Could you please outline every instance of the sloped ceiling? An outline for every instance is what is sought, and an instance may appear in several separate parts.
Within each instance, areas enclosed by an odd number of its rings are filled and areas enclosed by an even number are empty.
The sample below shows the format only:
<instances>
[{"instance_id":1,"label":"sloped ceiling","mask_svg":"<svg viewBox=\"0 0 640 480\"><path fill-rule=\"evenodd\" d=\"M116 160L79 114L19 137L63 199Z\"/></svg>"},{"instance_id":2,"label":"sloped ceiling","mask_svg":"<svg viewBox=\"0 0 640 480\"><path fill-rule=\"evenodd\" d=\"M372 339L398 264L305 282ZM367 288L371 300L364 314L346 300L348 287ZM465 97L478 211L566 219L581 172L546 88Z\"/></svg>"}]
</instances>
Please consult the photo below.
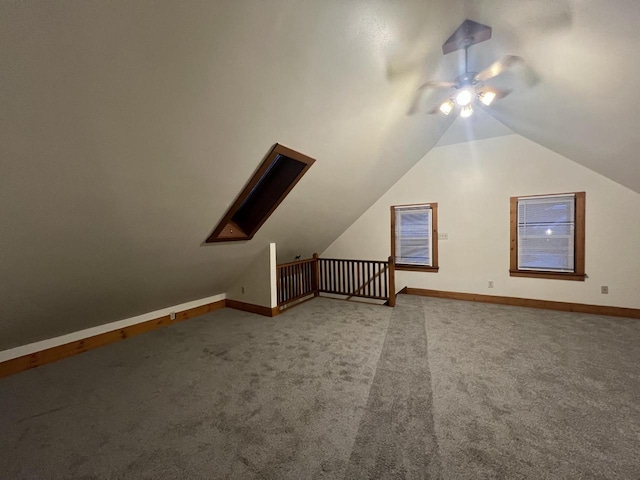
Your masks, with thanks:
<instances>
[{"instance_id":1,"label":"sloped ceiling","mask_svg":"<svg viewBox=\"0 0 640 480\"><path fill-rule=\"evenodd\" d=\"M390 186L435 145L454 119L436 115L406 115L415 87L428 78L450 79L458 73L460 55L441 56L441 43L467 17L493 26L494 38L471 49L471 67L479 70L504 53L523 55L531 71L506 75L503 81L515 85L515 92L487 111L509 128L640 192L635 88L637 33L633 27L640 17L636 2L575 1L275 0L116 2L75 1L0 2L0 178L0 261L2 267L0 349L223 292L266 244L275 240L281 261L323 250ZM318 160L251 242L203 246L203 242L273 144L279 142ZM424 106L438 99L435 94L424 97Z\"/></svg>"},{"instance_id":2,"label":"sloped ceiling","mask_svg":"<svg viewBox=\"0 0 640 480\"><path fill-rule=\"evenodd\" d=\"M465 6L469 17L493 25L493 39L470 49L479 69L490 63L492 58L508 53L520 55L526 60L530 71L504 75L494 84L515 86L515 92L489 110L495 117L514 131L635 191L640 193L640 135L640 120L636 113L640 105L634 80L640 73L640 63L637 59L640 51L640 2L631 0L609 1L604 0L540 1L533 0L520 2L492 1L468 1Z\"/></svg>"}]
</instances>

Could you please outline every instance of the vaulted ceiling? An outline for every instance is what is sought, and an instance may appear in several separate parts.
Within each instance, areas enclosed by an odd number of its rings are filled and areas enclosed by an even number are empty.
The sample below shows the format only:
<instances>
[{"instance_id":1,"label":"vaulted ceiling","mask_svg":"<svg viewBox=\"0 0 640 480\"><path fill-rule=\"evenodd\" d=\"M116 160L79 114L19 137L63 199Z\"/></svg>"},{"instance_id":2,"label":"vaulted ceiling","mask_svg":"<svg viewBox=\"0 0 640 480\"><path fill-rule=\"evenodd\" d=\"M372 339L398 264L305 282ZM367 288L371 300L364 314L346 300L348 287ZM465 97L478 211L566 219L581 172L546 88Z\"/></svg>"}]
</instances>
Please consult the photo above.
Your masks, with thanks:
<instances>
[{"instance_id":1,"label":"vaulted ceiling","mask_svg":"<svg viewBox=\"0 0 640 480\"><path fill-rule=\"evenodd\" d=\"M322 250L437 143L454 119L438 115L406 115L416 87L429 78L451 80L461 69L460 54L442 56L441 44L466 17L493 26L493 39L470 49L470 68L480 70L505 53L523 56L528 66L498 79L494 84L514 86L514 92L487 110L491 130L499 123L640 193L640 173L637 107L634 82L640 72L638 61L640 5L632 0L507 0L484 1L442 0L238 0L234 2L41 1L0 3L0 170L0 260L2 267L0 349L223 292L267 242L277 241L281 260ZM208 245L202 243L276 141L318 160L251 242ZM440 98L436 91L422 98L423 112Z\"/></svg>"}]
</instances>

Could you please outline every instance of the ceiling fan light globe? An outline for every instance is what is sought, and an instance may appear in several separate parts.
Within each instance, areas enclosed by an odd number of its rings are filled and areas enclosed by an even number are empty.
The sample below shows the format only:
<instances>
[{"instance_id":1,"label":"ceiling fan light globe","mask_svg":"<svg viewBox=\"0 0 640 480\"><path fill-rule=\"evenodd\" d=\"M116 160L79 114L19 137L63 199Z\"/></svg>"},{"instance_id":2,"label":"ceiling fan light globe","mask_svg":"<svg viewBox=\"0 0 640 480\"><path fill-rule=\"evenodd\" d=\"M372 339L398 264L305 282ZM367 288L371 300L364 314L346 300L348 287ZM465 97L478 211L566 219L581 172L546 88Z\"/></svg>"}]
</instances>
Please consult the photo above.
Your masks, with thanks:
<instances>
[{"instance_id":1,"label":"ceiling fan light globe","mask_svg":"<svg viewBox=\"0 0 640 480\"><path fill-rule=\"evenodd\" d=\"M460 116L464 118L466 118L470 117L473 113L473 109L472 104L468 103L470 104L465 105L461 110Z\"/></svg>"},{"instance_id":2,"label":"ceiling fan light globe","mask_svg":"<svg viewBox=\"0 0 640 480\"><path fill-rule=\"evenodd\" d=\"M450 114L454 106L454 102L452 100L448 100L446 101L440 105L439 109L443 114L448 115Z\"/></svg>"},{"instance_id":3,"label":"ceiling fan light globe","mask_svg":"<svg viewBox=\"0 0 640 480\"><path fill-rule=\"evenodd\" d=\"M470 104L473 98L472 92L466 89L459 92L456 97L456 103L462 107L466 106Z\"/></svg>"},{"instance_id":4,"label":"ceiling fan light globe","mask_svg":"<svg viewBox=\"0 0 640 480\"><path fill-rule=\"evenodd\" d=\"M487 91L485 92L481 92L479 95L479 99L484 105L489 106L494 101L496 97L496 93L491 91Z\"/></svg>"}]
</instances>

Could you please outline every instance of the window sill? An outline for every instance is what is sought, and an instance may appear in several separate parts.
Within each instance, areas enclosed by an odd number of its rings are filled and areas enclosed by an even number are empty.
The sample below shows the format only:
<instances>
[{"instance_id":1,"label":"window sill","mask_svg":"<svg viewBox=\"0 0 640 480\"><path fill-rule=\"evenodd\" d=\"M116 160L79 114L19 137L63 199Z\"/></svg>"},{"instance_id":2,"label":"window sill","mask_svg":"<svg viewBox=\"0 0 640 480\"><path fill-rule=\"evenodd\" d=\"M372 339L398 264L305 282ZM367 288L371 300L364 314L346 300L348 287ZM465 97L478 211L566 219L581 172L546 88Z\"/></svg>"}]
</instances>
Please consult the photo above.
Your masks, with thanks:
<instances>
[{"instance_id":1,"label":"window sill","mask_svg":"<svg viewBox=\"0 0 640 480\"><path fill-rule=\"evenodd\" d=\"M514 270L510 270L510 277L524 277L535 278L554 279L576 281L584 281L586 277L586 274L574 273L566 273L546 271L540 271Z\"/></svg>"},{"instance_id":2,"label":"window sill","mask_svg":"<svg viewBox=\"0 0 640 480\"><path fill-rule=\"evenodd\" d=\"M394 266L395 270L406 271L413 271L430 272L434 272L438 273L439 267L435 266L426 266L406 265L397 264Z\"/></svg>"}]
</instances>

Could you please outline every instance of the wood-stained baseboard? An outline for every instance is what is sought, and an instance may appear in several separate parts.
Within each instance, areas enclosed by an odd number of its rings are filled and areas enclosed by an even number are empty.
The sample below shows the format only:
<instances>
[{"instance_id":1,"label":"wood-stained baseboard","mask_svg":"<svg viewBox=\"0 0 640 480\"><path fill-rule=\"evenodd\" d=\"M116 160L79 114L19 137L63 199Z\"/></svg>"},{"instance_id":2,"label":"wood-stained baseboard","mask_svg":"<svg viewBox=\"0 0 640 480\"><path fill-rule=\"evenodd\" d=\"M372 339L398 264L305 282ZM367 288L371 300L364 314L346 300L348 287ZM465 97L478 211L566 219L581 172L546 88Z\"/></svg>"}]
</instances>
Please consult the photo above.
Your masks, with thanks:
<instances>
[{"instance_id":1,"label":"wood-stained baseboard","mask_svg":"<svg viewBox=\"0 0 640 480\"><path fill-rule=\"evenodd\" d=\"M59 360L103 346L165 326L179 322L211 312L225 307L226 300L219 301L177 312L174 320L168 315L108 332L89 337L19 357L0 363L0 378L7 376Z\"/></svg>"},{"instance_id":2,"label":"wood-stained baseboard","mask_svg":"<svg viewBox=\"0 0 640 480\"><path fill-rule=\"evenodd\" d=\"M279 308L275 307L271 308L243 302L238 301L234 300L226 299L226 307L239 310L257 314L265 316L271 317L275 316L279 314Z\"/></svg>"},{"instance_id":3,"label":"wood-stained baseboard","mask_svg":"<svg viewBox=\"0 0 640 480\"><path fill-rule=\"evenodd\" d=\"M640 309L621 307L584 304L510 297L456 292L424 289L407 287L399 293L458 300L469 301L535 308L553 310L601 315L640 319Z\"/></svg>"}]
</instances>

